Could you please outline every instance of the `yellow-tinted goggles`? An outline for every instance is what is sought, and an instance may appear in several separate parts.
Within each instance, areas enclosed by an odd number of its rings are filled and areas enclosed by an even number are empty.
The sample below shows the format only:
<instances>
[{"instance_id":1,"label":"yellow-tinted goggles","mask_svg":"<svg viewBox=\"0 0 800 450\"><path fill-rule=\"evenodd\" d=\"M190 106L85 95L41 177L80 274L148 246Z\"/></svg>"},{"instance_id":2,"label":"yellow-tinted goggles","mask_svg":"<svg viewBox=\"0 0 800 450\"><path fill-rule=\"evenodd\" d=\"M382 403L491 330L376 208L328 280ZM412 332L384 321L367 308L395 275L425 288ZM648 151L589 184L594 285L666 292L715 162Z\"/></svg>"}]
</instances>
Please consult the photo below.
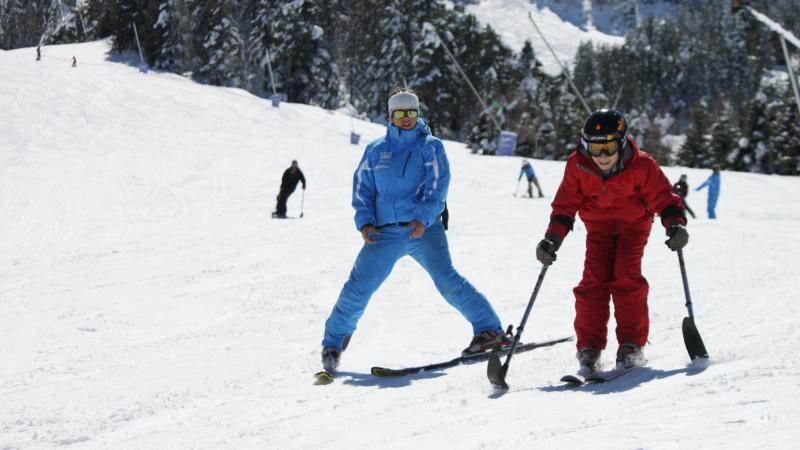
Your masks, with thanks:
<instances>
[{"instance_id":1,"label":"yellow-tinted goggles","mask_svg":"<svg viewBox=\"0 0 800 450\"><path fill-rule=\"evenodd\" d=\"M401 119L407 116L413 119L418 117L418 112L419 111L411 109L413 110L394 110L392 114L393 118L396 119Z\"/></svg>"},{"instance_id":2,"label":"yellow-tinted goggles","mask_svg":"<svg viewBox=\"0 0 800 450\"><path fill-rule=\"evenodd\" d=\"M587 149L591 156L599 157L605 154L607 156L612 156L618 152L620 145L618 141L614 140L613 141L603 142L587 142Z\"/></svg>"}]
</instances>

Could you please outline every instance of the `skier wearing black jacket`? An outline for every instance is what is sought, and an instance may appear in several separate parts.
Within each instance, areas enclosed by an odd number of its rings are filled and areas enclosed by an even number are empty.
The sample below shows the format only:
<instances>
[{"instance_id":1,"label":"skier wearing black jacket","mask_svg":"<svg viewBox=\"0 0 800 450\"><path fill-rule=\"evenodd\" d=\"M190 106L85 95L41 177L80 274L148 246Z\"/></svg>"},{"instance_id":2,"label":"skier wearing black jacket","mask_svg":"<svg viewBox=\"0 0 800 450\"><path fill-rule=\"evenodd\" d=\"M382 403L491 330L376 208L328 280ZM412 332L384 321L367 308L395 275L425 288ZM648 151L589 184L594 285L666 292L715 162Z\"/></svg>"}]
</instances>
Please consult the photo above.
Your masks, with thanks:
<instances>
[{"instance_id":1,"label":"skier wearing black jacket","mask_svg":"<svg viewBox=\"0 0 800 450\"><path fill-rule=\"evenodd\" d=\"M692 218L696 218L695 214L686 202L686 197L688 193L687 174L682 174L678 182L673 185L673 193L677 194L681 199L686 211L690 214Z\"/></svg>"},{"instance_id":2,"label":"skier wearing black jacket","mask_svg":"<svg viewBox=\"0 0 800 450\"><path fill-rule=\"evenodd\" d=\"M277 202L276 211L272 213L274 218L287 218L286 214L287 208L286 203L291 194L294 192L297 186L298 182L302 182L302 189L306 190L306 180L302 172L299 168L297 160L292 160L291 165L283 174L279 193L277 197Z\"/></svg>"}]
</instances>

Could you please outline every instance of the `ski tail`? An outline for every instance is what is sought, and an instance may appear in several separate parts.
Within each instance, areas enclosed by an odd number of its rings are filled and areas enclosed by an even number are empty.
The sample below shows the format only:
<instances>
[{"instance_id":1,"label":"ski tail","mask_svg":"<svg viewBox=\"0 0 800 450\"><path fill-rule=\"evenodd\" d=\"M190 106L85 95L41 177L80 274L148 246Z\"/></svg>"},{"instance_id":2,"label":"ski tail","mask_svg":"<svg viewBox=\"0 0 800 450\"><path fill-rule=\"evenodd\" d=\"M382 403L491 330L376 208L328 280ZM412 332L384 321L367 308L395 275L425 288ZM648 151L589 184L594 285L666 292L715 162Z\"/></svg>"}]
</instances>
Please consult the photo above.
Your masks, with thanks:
<instances>
[{"instance_id":1,"label":"ski tail","mask_svg":"<svg viewBox=\"0 0 800 450\"><path fill-rule=\"evenodd\" d=\"M330 384L334 381L334 377L332 373L328 371L324 370L314 374L314 385L325 385Z\"/></svg>"}]
</instances>

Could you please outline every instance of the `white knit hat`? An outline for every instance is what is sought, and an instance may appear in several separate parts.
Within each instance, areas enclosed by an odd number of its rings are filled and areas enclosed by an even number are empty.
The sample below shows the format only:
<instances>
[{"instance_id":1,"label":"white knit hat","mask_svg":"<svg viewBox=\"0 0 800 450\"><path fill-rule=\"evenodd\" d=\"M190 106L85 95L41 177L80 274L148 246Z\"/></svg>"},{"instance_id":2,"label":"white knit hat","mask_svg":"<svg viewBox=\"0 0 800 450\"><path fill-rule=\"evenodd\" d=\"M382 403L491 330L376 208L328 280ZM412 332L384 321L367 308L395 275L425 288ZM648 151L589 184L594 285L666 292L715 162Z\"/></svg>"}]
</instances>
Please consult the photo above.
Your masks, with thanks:
<instances>
[{"instance_id":1,"label":"white knit hat","mask_svg":"<svg viewBox=\"0 0 800 450\"><path fill-rule=\"evenodd\" d=\"M394 110L403 109L403 110L412 109L419 110L419 101L417 96L409 92L405 91L394 94L388 99L388 106L390 117Z\"/></svg>"}]
</instances>

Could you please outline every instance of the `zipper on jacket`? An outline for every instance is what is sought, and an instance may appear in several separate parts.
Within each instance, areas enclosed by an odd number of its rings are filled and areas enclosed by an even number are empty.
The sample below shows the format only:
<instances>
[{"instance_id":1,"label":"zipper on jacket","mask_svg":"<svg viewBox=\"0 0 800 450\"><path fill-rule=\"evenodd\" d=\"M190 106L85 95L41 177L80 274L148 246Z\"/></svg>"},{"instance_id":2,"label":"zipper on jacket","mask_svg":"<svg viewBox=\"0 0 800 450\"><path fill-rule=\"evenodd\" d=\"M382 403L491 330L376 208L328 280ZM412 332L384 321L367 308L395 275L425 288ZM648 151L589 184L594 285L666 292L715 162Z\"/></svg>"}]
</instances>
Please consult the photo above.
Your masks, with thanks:
<instances>
[{"instance_id":1,"label":"zipper on jacket","mask_svg":"<svg viewBox=\"0 0 800 450\"><path fill-rule=\"evenodd\" d=\"M605 194L606 188L605 183L606 179L601 175L598 175L596 172L585 166L580 163L577 163L577 167L582 170L591 174L592 175L601 179L602 190Z\"/></svg>"},{"instance_id":2,"label":"zipper on jacket","mask_svg":"<svg viewBox=\"0 0 800 450\"><path fill-rule=\"evenodd\" d=\"M403 167L402 173L401 177L404 177L407 165L410 159L411 154L411 150L410 150L407 157Z\"/></svg>"}]
</instances>

